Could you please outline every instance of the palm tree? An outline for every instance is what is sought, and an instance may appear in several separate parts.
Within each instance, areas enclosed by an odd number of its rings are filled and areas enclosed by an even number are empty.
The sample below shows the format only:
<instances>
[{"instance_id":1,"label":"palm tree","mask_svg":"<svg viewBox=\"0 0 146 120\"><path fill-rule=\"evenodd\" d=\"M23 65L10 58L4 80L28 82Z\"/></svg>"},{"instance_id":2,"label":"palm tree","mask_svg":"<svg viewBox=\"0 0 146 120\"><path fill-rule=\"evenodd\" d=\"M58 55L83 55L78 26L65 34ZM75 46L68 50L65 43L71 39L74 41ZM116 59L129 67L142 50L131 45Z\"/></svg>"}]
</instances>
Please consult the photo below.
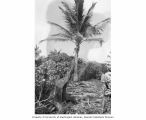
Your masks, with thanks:
<instances>
[{"instance_id":1,"label":"palm tree","mask_svg":"<svg viewBox=\"0 0 146 120\"><path fill-rule=\"evenodd\" d=\"M104 29L106 25L110 20L110 18L108 18L104 20L97 24L93 25L91 23L91 19L93 15L93 10L96 4L97 3L92 3L92 5L86 13L85 12L83 6L84 8L84 0L74 0L74 4L71 8L66 2L60 2L62 3L62 7L59 6L59 8L62 12L64 15L65 20L67 28L53 22L48 21L48 23L54 26L55 26L61 30L59 33L51 35L47 38L41 41L42 42L47 40L47 41L51 40L60 41L70 41L74 43L76 47L75 46L74 52L75 50L75 57L74 64L75 62L74 75L74 81L77 81L78 79L78 72L77 74L78 68L78 56L80 48L80 46L83 42L96 41L97 41L102 45L103 41L104 42L102 38L97 37L97 36L102 34Z\"/></svg>"}]
</instances>

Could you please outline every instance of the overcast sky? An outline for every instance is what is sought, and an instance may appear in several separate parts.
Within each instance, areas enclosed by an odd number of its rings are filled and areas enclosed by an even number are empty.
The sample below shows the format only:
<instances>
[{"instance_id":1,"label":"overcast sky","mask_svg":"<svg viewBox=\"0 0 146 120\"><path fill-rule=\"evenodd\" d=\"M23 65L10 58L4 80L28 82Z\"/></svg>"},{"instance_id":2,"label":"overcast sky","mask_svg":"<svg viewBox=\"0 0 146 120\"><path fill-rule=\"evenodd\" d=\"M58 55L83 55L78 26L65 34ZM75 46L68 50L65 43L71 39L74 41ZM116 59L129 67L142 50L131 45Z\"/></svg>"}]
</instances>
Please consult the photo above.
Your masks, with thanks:
<instances>
[{"instance_id":1,"label":"overcast sky","mask_svg":"<svg viewBox=\"0 0 146 120\"><path fill-rule=\"evenodd\" d=\"M48 24L47 25L47 20L55 22L61 25L65 26L62 14L58 8L58 6L62 0L36 0L36 20L36 31L35 35L36 43L37 45L40 40L47 38L48 35L53 33L57 33L57 29L56 29ZM99 47L99 45L97 42L85 43L81 46L81 51L80 49L79 57L83 58L87 60L100 62L104 62L106 59L107 54L110 50L110 25L108 25L103 35L103 37L106 42L102 47ZM94 16L92 22L93 24L97 23L102 20L108 17L110 17L110 0L85 0L85 6L84 4L85 10L86 11L91 6L92 2L97 2L96 6L93 12L94 12ZM70 55L73 55L73 51L75 46L72 43L68 42L45 42L39 45L42 51L42 55L47 55L47 51L48 52L55 49L60 50L63 52L65 52ZM74 1L72 0L64 0L71 2L70 4Z\"/></svg>"}]
</instances>

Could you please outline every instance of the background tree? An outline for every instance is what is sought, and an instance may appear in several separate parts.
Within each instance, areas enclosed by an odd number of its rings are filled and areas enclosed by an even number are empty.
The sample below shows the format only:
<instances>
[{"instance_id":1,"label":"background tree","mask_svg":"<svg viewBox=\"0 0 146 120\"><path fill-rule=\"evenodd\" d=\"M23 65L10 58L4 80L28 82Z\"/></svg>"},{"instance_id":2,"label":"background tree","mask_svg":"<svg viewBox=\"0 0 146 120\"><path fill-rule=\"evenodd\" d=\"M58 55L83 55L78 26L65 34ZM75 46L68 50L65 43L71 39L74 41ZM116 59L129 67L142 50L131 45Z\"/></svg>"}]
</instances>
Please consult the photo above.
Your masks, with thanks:
<instances>
[{"instance_id":1,"label":"background tree","mask_svg":"<svg viewBox=\"0 0 146 120\"><path fill-rule=\"evenodd\" d=\"M78 79L78 56L80 48L80 45L84 42L94 41L98 41L101 44L101 46L104 41L103 39L98 37L98 35L101 35L106 25L110 20L110 18L108 18L104 20L97 24L93 25L91 23L91 19L93 15L93 10L96 4L97 3L92 3L92 5L87 12L88 13L85 13L84 8L84 0L74 0L74 4L73 6L69 6L66 2L62 2L62 6L60 7L59 5L59 8L62 12L64 15L64 19L66 23L66 27L68 28L65 28L62 26L53 22L48 21L48 23L54 26L55 26L61 30L59 33L51 35L46 39L41 41L42 42L47 40L64 41L70 41L74 43L76 47L75 46L74 52L75 50L75 55L74 57L75 59L74 64L75 62L74 75L74 81L77 81Z\"/></svg>"},{"instance_id":2,"label":"background tree","mask_svg":"<svg viewBox=\"0 0 146 120\"><path fill-rule=\"evenodd\" d=\"M35 47L35 60L37 60L40 56L41 51L37 45Z\"/></svg>"}]
</instances>

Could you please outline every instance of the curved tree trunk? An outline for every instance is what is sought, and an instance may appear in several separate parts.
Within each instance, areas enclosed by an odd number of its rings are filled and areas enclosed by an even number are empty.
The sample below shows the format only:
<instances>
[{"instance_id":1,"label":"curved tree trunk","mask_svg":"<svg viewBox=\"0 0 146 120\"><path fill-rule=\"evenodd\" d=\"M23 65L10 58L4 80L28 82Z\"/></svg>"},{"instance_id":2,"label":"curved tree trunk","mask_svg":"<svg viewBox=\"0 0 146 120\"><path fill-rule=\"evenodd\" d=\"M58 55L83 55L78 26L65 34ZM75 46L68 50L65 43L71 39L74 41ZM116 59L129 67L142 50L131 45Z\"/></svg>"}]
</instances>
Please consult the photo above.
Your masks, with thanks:
<instances>
[{"instance_id":1,"label":"curved tree trunk","mask_svg":"<svg viewBox=\"0 0 146 120\"><path fill-rule=\"evenodd\" d=\"M74 63L75 65L74 72L74 76L73 81L78 81L78 57L79 49L79 45L76 45L75 52L75 59Z\"/></svg>"}]
</instances>

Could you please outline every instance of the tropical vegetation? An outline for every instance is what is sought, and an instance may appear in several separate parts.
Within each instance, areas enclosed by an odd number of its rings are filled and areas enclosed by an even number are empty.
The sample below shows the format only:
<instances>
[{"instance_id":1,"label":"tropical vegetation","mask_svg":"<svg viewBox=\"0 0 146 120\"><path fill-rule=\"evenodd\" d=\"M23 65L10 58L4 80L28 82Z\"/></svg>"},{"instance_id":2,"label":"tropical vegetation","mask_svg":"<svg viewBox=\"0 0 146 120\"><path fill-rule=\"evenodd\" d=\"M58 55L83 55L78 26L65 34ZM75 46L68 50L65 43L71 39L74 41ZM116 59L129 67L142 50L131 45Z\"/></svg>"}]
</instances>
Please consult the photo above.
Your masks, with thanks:
<instances>
[{"instance_id":1,"label":"tropical vegetation","mask_svg":"<svg viewBox=\"0 0 146 120\"><path fill-rule=\"evenodd\" d=\"M104 29L109 21L110 23L110 18L105 19L97 24L90 24L93 16L93 10L97 3L93 3L86 13L84 9L84 0L74 0L74 4L71 6L67 3L62 1L62 6L59 6L59 8L62 12L64 16L64 20L66 24L66 27L60 25L54 22L48 21L48 23L58 28L60 32L55 34L49 35L49 37L40 42L55 40L53 41L61 41L63 42L70 41L75 44L74 56L70 56L67 54L60 51L55 50L50 52L46 57L40 55L41 51L37 45L35 48L35 113L38 114L98 114L110 114L111 110L111 80L110 76L111 69L110 60L105 63L89 62L79 57L80 46L84 42L88 42L97 41L102 46L104 40L100 36L104 31Z\"/></svg>"},{"instance_id":2,"label":"tropical vegetation","mask_svg":"<svg viewBox=\"0 0 146 120\"><path fill-rule=\"evenodd\" d=\"M95 62L88 62L80 58L79 57L78 64L78 68L79 80L75 82L72 82L74 76L72 71L71 76L66 79L70 79L64 83L62 87L58 86L61 85L62 83L62 79L64 79L67 75L68 77L68 72L71 68L74 63L74 62L71 61L74 60L74 56L70 56L65 53L59 52L55 50L54 50L46 57L41 56L37 56L36 60L35 61L35 113L38 114L77 114L75 113L82 114L110 114L111 108L111 92L110 94L111 88L111 84L110 75L111 69L109 61L103 64ZM104 100L104 102L103 106L99 106L102 104L100 100ZM88 98L93 98L89 101ZM39 50L35 51L38 52ZM59 85L58 84L57 82L59 82Z\"/></svg>"}]
</instances>

